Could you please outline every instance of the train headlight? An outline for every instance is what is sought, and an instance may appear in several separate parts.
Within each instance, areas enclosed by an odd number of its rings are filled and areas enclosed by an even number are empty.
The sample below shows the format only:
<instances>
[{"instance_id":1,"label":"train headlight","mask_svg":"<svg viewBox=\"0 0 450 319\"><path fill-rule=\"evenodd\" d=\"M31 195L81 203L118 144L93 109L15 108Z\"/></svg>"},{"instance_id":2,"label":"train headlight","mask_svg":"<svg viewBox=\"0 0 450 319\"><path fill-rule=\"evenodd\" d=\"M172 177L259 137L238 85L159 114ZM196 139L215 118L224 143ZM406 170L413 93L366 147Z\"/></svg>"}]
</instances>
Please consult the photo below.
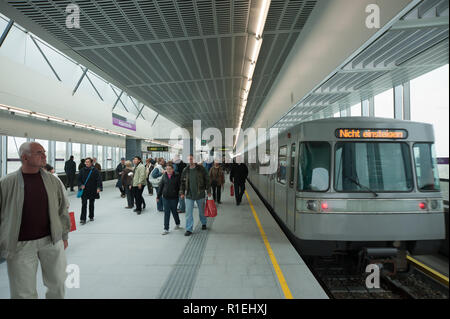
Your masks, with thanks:
<instances>
[{"instance_id":1,"label":"train headlight","mask_svg":"<svg viewBox=\"0 0 450 319\"><path fill-rule=\"evenodd\" d=\"M318 211L318 205L317 201L313 200L308 200L307 203L307 208L310 210L314 211Z\"/></svg>"},{"instance_id":2,"label":"train headlight","mask_svg":"<svg viewBox=\"0 0 450 319\"><path fill-rule=\"evenodd\" d=\"M436 200L432 200L431 203L431 208L433 209L437 209L439 205L438 201Z\"/></svg>"}]
</instances>

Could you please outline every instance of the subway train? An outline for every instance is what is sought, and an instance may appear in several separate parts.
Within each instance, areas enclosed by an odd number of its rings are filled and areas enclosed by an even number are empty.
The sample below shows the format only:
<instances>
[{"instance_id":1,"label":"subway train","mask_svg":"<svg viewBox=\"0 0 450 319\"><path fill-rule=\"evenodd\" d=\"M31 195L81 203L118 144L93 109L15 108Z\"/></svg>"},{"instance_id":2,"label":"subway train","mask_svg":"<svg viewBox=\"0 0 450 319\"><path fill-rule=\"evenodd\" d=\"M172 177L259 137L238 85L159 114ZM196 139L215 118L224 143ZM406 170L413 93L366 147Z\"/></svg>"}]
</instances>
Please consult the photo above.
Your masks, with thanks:
<instances>
[{"instance_id":1,"label":"subway train","mask_svg":"<svg viewBox=\"0 0 450 319\"><path fill-rule=\"evenodd\" d=\"M437 251L441 240L445 238L445 226L443 201L440 189L434 145L434 134L432 125L423 123L383 118L356 117L315 120L301 123L285 131L278 136L278 153L270 154L270 142L260 145L266 149L266 163L249 164L249 180L260 196L293 236L297 246L304 255L335 255L370 248L394 247L414 253L427 253ZM269 164L268 160L276 160L274 155L278 157L276 172L268 175L260 174L260 167ZM247 156L253 156L256 146L245 151Z\"/></svg>"}]
</instances>

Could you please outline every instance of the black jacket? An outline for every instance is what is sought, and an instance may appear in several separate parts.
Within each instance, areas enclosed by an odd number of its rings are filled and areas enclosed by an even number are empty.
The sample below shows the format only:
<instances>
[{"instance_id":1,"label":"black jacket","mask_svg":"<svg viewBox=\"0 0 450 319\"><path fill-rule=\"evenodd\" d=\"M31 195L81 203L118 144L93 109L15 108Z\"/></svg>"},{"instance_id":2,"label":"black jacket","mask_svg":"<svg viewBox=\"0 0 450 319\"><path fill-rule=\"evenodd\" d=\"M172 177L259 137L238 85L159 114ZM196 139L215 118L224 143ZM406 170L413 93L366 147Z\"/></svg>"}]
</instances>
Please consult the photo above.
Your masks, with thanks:
<instances>
[{"instance_id":1,"label":"black jacket","mask_svg":"<svg viewBox=\"0 0 450 319\"><path fill-rule=\"evenodd\" d=\"M126 166L124 164L120 163L119 163L116 168L116 172L118 176L118 179L121 179L121 175L120 173L124 170Z\"/></svg>"},{"instance_id":2,"label":"black jacket","mask_svg":"<svg viewBox=\"0 0 450 319\"><path fill-rule=\"evenodd\" d=\"M248 175L248 170L247 166L243 163L240 164L234 163L231 169L230 177L230 181L233 182L237 184L244 184Z\"/></svg>"},{"instance_id":3,"label":"black jacket","mask_svg":"<svg viewBox=\"0 0 450 319\"><path fill-rule=\"evenodd\" d=\"M85 167L80 170L78 178L78 186L79 188L85 183L89 173L90 169L91 169L93 170L90 177L86 184L82 197L90 199L93 199L98 198L97 192L97 188L102 189L102 180L99 171L91 166L91 168L89 169L90 168Z\"/></svg>"},{"instance_id":4,"label":"black jacket","mask_svg":"<svg viewBox=\"0 0 450 319\"><path fill-rule=\"evenodd\" d=\"M75 175L76 173L76 163L72 160L70 159L65 162L64 170L67 176L68 175Z\"/></svg>"},{"instance_id":5,"label":"black jacket","mask_svg":"<svg viewBox=\"0 0 450 319\"><path fill-rule=\"evenodd\" d=\"M157 197L159 200L162 196L166 199L178 199L179 195L180 183L180 175L176 172L175 172L169 180L167 173L164 174L159 184L157 195Z\"/></svg>"},{"instance_id":6,"label":"black jacket","mask_svg":"<svg viewBox=\"0 0 450 319\"><path fill-rule=\"evenodd\" d=\"M185 167L186 169L187 164L182 161L180 161L177 165L177 172L181 175L184 169Z\"/></svg>"}]
</instances>

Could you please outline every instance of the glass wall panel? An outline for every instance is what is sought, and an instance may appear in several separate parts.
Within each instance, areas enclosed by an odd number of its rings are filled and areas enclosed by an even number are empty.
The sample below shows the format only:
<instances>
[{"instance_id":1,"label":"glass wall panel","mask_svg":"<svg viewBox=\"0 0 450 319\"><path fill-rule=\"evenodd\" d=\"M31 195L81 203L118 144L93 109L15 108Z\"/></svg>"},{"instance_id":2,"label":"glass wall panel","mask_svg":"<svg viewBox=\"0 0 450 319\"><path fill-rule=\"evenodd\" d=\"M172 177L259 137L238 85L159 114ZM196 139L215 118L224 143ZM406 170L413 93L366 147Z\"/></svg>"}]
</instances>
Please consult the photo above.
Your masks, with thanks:
<instances>
[{"instance_id":1,"label":"glass wall panel","mask_svg":"<svg viewBox=\"0 0 450 319\"><path fill-rule=\"evenodd\" d=\"M394 118L394 105L393 94L393 90L392 88L379 94L374 97L374 105L375 117Z\"/></svg>"}]
</instances>

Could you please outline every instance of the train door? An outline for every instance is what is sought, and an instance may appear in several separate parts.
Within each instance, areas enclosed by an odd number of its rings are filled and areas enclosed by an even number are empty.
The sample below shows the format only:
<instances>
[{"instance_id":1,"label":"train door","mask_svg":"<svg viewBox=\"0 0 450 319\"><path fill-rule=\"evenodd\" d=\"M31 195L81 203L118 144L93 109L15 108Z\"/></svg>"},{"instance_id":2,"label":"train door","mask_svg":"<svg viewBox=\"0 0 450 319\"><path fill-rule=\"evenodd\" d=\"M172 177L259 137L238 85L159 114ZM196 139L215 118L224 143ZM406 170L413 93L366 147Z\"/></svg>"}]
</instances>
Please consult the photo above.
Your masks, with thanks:
<instances>
[{"instance_id":1,"label":"train door","mask_svg":"<svg viewBox=\"0 0 450 319\"><path fill-rule=\"evenodd\" d=\"M288 180L287 182L288 171L287 173L288 145L284 145L279 147L278 156L278 165L277 174L275 182L275 196L274 205L275 203L274 209L278 216L286 223L286 217L287 191L287 187Z\"/></svg>"},{"instance_id":2,"label":"train door","mask_svg":"<svg viewBox=\"0 0 450 319\"><path fill-rule=\"evenodd\" d=\"M290 149L289 164L288 162L289 168L289 172L287 194L287 216L286 225L293 231L295 231L295 201L296 197L295 184L295 176L296 156L296 144L292 142Z\"/></svg>"}]
</instances>

